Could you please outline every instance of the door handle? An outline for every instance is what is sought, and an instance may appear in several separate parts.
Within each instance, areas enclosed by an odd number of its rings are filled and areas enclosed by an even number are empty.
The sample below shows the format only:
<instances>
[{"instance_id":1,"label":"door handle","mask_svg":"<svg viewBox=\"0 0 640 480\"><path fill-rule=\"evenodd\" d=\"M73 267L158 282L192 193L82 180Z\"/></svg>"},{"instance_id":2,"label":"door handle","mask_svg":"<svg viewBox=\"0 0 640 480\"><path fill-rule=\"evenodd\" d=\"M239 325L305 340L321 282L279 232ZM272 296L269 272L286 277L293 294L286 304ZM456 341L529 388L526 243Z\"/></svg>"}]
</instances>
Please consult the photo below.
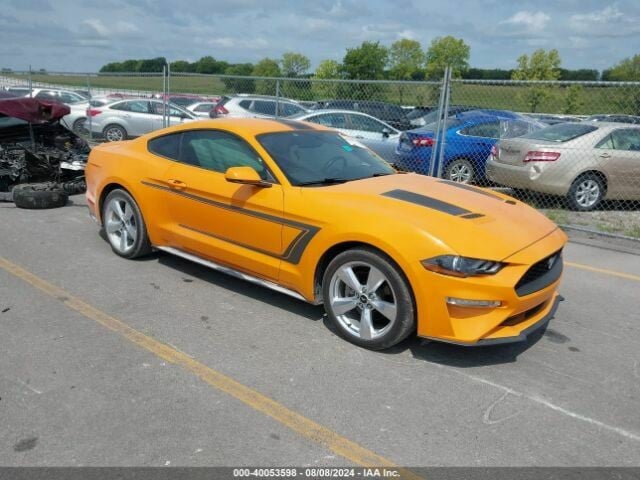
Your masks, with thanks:
<instances>
[{"instance_id":1,"label":"door handle","mask_svg":"<svg viewBox=\"0 0 640 480\"><path fill-rule=\"evenodd\" d=\"M611 157L612 156L608 153L601 153L603 154L598 155L602 158L606 159Z\"/></svg>"},{"instance_id":2,"label":"door handle","mask_svg":"<svg viewBox=\"0 0 640 480\"><path fill-rule=\"evenodd\" d=\"M187 186L185 183L179 180L173 179L169 179L167 182L172 189L182 190L186 188Z\"/></svg>"}]
</instances>

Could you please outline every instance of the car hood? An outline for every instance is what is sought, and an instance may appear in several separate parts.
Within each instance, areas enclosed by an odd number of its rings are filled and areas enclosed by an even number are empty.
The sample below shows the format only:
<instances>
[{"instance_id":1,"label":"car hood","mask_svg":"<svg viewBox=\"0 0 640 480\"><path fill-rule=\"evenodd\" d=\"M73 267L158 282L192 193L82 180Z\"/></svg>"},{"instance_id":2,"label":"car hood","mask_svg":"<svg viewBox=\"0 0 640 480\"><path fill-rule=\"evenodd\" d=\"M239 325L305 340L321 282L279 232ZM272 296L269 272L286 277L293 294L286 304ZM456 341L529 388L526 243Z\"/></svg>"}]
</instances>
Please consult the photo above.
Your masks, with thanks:
<instances>
[{"instance_id":1,"label":"car hood","mask_svg":"<svg viewBox=\"0 0 640 480\"><path fill-rule=\"evenodd\" d=\"M506 195L494 191L415 174L397 174L348 182L338 185L316 188L303 188L301 194L312 203L326 204L322 210L340 211L344 215L357 215L359 219L368 218L378 236L387 236L391 242L393 235L407 229L397 228L399 224L408 224L446 249L463 256L494 260L504 260L551 233L558 228L552 221L531 207Z\"/></svg>"}]
</instances>

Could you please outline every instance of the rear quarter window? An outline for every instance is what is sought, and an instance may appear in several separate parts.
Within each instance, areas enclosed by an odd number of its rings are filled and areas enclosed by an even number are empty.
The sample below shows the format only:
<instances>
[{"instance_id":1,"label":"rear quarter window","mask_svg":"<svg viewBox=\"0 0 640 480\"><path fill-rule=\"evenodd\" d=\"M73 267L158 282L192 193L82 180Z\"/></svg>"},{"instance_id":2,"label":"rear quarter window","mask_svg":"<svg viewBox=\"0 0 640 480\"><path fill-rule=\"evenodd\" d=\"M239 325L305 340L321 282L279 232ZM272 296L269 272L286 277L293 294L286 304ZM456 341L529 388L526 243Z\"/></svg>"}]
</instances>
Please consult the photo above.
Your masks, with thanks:
<instances>
[{"instance_id":1,"label":"rear quarter window","mask_svg":"<svg viewBox=\"0 0 640 480\"><path fill-rule=\"evenodd\" d=\"M179 149L182 133L166 135L149 140L148 145L148 149L150 152L160 156L174 160L179 160Z\"/></svg>"}]
</instances>

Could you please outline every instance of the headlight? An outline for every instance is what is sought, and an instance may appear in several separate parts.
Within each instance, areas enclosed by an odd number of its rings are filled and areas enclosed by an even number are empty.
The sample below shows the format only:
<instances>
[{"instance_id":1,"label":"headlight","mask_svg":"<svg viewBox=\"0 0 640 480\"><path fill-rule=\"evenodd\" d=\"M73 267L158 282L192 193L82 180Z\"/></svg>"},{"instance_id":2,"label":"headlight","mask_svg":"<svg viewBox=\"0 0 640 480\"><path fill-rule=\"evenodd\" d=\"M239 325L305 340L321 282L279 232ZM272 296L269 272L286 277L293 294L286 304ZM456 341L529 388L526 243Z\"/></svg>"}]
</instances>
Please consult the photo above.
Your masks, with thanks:
<instances>
[{"instance_id":1,"label":"headlight","mask_svg":"<svg viewBox=\"0 0 640 480\"><path fill-rule=\"evenodd\" d=\"M424 260L421 262L425 269L438 273L458 277L464 277L478 275L491 275L496 273L506 264L499 262L452 255L444 255Z\"/></svg>"}]
</instances>

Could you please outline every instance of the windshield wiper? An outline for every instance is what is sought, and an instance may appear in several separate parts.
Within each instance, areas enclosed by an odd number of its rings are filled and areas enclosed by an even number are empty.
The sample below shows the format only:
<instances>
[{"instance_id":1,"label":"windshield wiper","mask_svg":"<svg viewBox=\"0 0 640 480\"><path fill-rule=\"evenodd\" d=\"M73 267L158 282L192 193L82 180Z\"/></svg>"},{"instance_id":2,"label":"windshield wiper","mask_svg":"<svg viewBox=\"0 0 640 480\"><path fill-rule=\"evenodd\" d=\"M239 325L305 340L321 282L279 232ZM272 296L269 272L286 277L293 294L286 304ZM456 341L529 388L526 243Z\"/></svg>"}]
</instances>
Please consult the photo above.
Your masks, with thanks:
<instances>
[{"instance_id":1,"label":"windshield wiper","mask_svg":"<svg viewBox=\"0 0 640 480\"><path fill-rule=\"evenodd\" d=\"M300 186L323 185L327 185L343 183L353 180L354 179L342 178L329 177L318 180L309 181L301 182L297 183L296 186Z\"/></svg>"}]
</instances>

